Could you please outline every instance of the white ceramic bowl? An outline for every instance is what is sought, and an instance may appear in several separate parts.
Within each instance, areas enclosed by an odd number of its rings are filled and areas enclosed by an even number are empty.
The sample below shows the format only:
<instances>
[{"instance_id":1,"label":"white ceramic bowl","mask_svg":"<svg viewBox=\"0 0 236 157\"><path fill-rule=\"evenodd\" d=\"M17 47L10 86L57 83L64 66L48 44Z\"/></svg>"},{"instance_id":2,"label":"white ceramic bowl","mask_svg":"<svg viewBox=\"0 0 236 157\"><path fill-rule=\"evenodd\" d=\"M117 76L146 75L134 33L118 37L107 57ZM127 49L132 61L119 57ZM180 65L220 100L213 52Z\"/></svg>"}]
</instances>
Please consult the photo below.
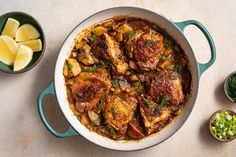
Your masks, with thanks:
<instances>
[{"instance_id":1,"label":"white ceramic bowl","mask_svg":"<svg viewBox=\"0 0 236 157\"><path fill-rule=\"evenodd\" d=\"M198 22L193 20L185 21L177 23L172 23L162 16L158 14L151 11L139 8L131 7L118 7L101 11L89 17L76 26L69 35L66 39L60 51L56 64L54 78L54 82L39 95L38 102L38 108L40 116L44 124L52 134L58 137L66 137L80 134L81 135L92 142L103 147L115 150L129 151L134 150L138 150L150 147L158 144L162 142L167 139L180 129L190 114L193 108L197 95L200 75L215 62L215 47L212 39L210 35L206 29ZM86 127L81 124L73 114L69 107L67 96L63 71L64 62L68 57L74 44L74 40L78 34L84 29L96 23L119 15L122 15L138 17L149 20L155 23L166 31L170 35L171 35L182 48L186 54L190 62L192 73L192 81L191 94L188 100L185 105L184 112L177 117L166 127L158 133L154 134L143 139L139 141L116 141L109 139L94 132L89 131ZM212 56L210 61L205 64L201 64L197 63L197 62L192 49L182 32L185 27L191 24L197 26L204 34L208 40L211 48L211 52ZM67 119L71 125L67 131L63 133L59 133L52 128L48 123L44 115L42 107L42 101L43 97L48 94L56 95L59 104L62 111Z\"/></svg>"}]
</instances>

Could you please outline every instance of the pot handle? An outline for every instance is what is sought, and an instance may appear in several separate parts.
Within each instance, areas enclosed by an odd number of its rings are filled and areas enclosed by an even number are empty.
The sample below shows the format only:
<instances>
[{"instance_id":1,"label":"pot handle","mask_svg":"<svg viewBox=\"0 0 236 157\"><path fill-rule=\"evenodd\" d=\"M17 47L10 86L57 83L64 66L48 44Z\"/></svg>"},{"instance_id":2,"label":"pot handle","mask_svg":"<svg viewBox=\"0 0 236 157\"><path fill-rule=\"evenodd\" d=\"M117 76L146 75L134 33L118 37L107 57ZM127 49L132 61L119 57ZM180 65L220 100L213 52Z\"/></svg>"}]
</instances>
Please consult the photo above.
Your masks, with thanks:
<instances>
[{"instance_id":1,"label":"pot handle","mask_svg":"<svg viewBox=\"0 0 236 157\"><path fill-rule=\"evenodd\" d=\"M208 62L203 64L204 63L198 63L198 69L199 75L202 75L205 70L206 70L215 62L216 58L216 50L214 42L210 34L206 28L199 22L194 20L186 20L188 21L176 22L175 21L175 25L182 31L189 25L193 25L199 28L203 33L207 39L210 46L211 52L211 58Z\"/></svg>"},{"instance_id":2,"label":"pot handle","mask_svg":"<svg viewBox=\"0 0 236 157\"><path fill-rule=\"evenodd\" d=\"M59 138L63 138L72 136L77 135L79 134L70 126L69 127L69 128L63 133L58 132L51 127L46 118L44 114L43 107L43 100L44 96L49 95L57 96L55 94L54 88L54 84L52 82L38 97L37 103L38 105L38 112L41 119L46 128L55 136Z\"/></svg>"}]
</instances>

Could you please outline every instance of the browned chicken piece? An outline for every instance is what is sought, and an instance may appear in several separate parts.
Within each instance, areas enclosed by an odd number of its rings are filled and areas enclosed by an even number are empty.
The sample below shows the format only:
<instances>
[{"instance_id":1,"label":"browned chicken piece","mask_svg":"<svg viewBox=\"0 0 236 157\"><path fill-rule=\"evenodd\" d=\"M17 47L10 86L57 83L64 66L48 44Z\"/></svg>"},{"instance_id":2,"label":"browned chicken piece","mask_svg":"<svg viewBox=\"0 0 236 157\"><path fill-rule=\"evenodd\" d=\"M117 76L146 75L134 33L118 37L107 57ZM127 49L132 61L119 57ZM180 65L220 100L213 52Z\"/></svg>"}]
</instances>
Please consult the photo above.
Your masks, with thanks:
<instances>
[{"instance_id":1,"label":"browned chicken piece","mask_svg":"<svg viewBox=\"0 0 236 157\"><path fill-rule=\"evenodd\" d=\"M146 71L155 70L159 60L159 56L162 54L163 42L163 36L160 34L153 31L150 31L150 33L144 33L141 31L137 31L129 40L127 45L126 52L130 58L134 60L139 68L140 69Z\"/></svg>"},{"instance_id":2,"label":"browned chicken piece","mask_svg":"<svg viewBox=\"0 0 236 157\"><path fill-rule=\"evenodd\" d=\"M75 104L76 108L79 112L84 112L84 110L89 110L93 108L100 100L104 93L105 92L106 92L111 89L111 84L107 70L105 69L99 68L101 69L97 69L97 71L93 73L86 72L82 72L78 75L74 78L76 79L71 80L67 83L75 100Z\"/></svg>"},{"instance_id":3,"label":"browned chicken piece","mask_svg":"<svg viewBox=\"0 0 236 157\"><path fill-rule=\"evenodd\" d=\"M184 101L184 96L182 86L182 80L180 76L176 72L164 71L165 72L161 72L158 76L153 78L151 82L150 88L147 94L151 96L153 100L160 101L161 98L166 97L170 103L174 104L178 104Z\"/></svg>"},{"instance_id":4,"label":"browned chicken piece","mask_svg":"<svg viewBox=\"0 0 236 157\"><path fill-rule=\"evenodd\" d=\"M106 97L106 101L104 109L104 117L108 125L112 126L115 130L121 134L125 134L127 127L128 122L132 119L133 115L137 105L137 101L135 98L131 97L130 97L125 100L122 99L116 95L109 95Z\"/></svg>"},{"instance_id":5,"label":"browned chicken piece","mask_svg":"<svg viewBox=\"0 0 236 157\"><path fill-rule=\"evenodd\" d=\"M93 44L92 48L92 52L97 56L101 58L108 60L106 61L111 61L114 66L116 67L116 71L121 74L124 74L128 69L128 65L124 60L123 56L119 47L119 43L117 42L110 36L106 33L103 34L97 38Z\"/></svg>"},{"instance_id":6,"label":"browned chicken piece","mask_svg":"<svg viewBox=\"0 0 236 157\"><path fill-rule=\"evenodd\" d=\"M164 122L167 121L170 115L170 110L167 108L160 109L160 104L155 103L155 102L148 98L148 99L142 97L141 96L139 100L140 108L140 113L143 119L143 121L145 128L146 132L148 135L157 130L157 126L156 124L160 122Z\"/></svg>"}]
</instances>

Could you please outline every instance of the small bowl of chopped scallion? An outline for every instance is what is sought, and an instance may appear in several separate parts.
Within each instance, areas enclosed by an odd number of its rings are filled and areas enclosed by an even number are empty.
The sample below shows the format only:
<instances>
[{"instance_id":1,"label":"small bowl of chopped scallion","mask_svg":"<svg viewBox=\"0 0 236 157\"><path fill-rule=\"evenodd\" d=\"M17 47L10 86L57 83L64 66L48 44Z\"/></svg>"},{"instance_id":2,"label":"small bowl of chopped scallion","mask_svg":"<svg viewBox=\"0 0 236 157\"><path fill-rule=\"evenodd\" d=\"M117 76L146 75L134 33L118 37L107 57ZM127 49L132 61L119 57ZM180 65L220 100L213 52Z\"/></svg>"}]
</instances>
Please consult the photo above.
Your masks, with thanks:
<instances>
[{"instance_id":1,"label":"small bowl of chopped scallion","mask_svg":"<svg viewBox=\"0 0 236 157\"><path fill-rule=\"evenodd\" d=\"M213 137L219 141L223 142L227 142L231 141L236 138L236 113L230 110L226 110L222 109L223 110L219 110L212 114L209 124L209 128L211 133Z\"/></svg>"}]
</instances>

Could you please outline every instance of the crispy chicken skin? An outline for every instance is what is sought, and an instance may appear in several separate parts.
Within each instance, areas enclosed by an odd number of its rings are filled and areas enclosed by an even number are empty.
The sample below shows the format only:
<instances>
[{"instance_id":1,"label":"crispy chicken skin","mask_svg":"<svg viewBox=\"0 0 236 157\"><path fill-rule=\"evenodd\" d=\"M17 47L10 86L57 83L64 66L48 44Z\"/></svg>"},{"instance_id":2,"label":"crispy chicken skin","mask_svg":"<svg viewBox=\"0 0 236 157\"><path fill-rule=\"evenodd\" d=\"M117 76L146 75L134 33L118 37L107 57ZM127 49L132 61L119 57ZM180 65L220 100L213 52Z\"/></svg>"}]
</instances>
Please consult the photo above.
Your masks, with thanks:
<instances>
[{"instance_id":1,"label":"crispy chicken skin","mask_svg":"<svg viewBox=\"0 0 236 157\"><path fill-rule=\"evenodd\" d=\"M150 33L144 33L141 31L137 31L129 41L127 44L126 54L127 52L128 54L128 56L135 61L140 70L148 71L153 70L155 70L159 60L159 56L162 54L163 42L163 36L160 34L153 31L150 31Z\"/></svg>"},{"instance_id":2,"label":"crispy chicken skin","mask_svg":"<svg viewBox=\"0 0 236 157\"><path fill-rule=\"evenodd\" d=\"M178 104L184 101L184 96L182 86L182 80L179 74L175 72L167 71L163 71L156 77L153 78L151 82L150 88L148 92L148 96L149 94L152 98L152 99L157 101L157 102L163 97L168 97L168 101L173 104Z\"/></svg>"},{"instance_id":3,"label":"crispy chicken skin","mask_svg":"<svg viewBox=\"0 0 236 157\"><path fill-rule=\"evenodd\" d=\"M104 33L94 42L94 46L92 46L92 51L95 55L108 61L111 61L114 66L115 66L118 73L123 74L128 70L128 65L124 60L123 56L119 47L119 43L116 41L110 36L106 33Z\"/></svg>"},{"instance_id":4,"label":"crispy chicken skin","mask_svg":"<svg viewBox=\"0 0 236 157\"><path fill-rule=\"evenodd\" d=\"M157 127L156 123L168 120L169 117L171 112L167 109L169 108L159 109L159 104L156 103L149 98L140 97L139 99L140 113L142 117L146 132L148 135L155 131L157 128ZM148 104L148 105L146 104L147 102Z\"/></svg>"},{"instance_id":5,"label":"crispy chicken skin","mask_svg":"<svg viewBox=\"0 0 236 157\"><path fill-rule=\"evenodd\" d=\"M111 83L109 79L109 76L107 70L103 69L98 69L96 72L92 73L86 72L82 72L73 80L71 80L67 83L71 90L71 92L73 96L75 99L76 104L75 105L78 111L83 112L85 111L83 110L89 110L93 108L100 100L103 94L103 92L107 92L111 87Z\"/></svg>"},{"instance_id":6,"label":"crispy chicken skin","mask_svg":"<svg viewBox=\"0 0 236 157\"><path fill-rule=\"evenodd\" d=\"M106 97L106 101L104 109L104 118L105 118L107 123L118 131L119 133L124 134L126 131L128 122L132 119L133 115L137 105L137 101L135 98L131 97L130 97L125 100L122 99L116 95L109 95Z\"/></svg>"}]
</instances>

